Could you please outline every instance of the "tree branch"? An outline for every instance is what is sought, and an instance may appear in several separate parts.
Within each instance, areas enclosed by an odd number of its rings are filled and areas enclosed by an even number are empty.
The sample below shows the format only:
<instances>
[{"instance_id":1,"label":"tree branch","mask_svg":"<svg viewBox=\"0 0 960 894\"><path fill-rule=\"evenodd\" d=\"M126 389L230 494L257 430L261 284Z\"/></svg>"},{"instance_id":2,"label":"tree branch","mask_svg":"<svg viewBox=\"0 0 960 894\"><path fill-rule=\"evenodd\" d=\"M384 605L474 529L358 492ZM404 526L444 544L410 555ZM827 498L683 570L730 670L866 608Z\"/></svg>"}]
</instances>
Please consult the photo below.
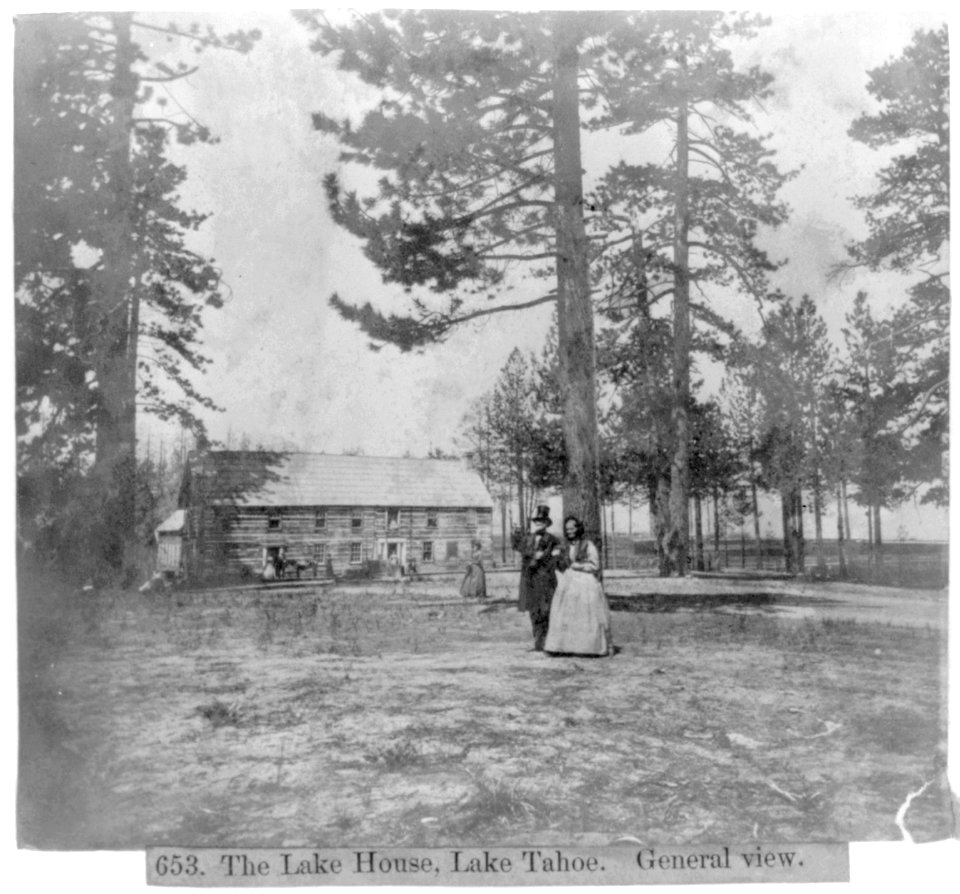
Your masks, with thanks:
<instances>
[{"instance_id":1,"label":"tree branch","mask_svg":"<svg viewBox=\"0 0 960 894\"><path fill-rule=\"evenodd\" d=\"M500 306L493 308L485 308L456 317L451 317L448 321L451 326L477 318L491 315L496 313L526 309L538 305L554 302L558 299L555 292L551 292L544 296L530 301L512 305Z\"/></svg>"},{"instance_id":2,"label":"tree branch","mask_svg":"<svg viewBox=\"0 0 960 894\"><path fill-rule=\"evenodd\" d=\"M922 415L927 405L933 396L937 391L945 386L949 385L949 378L945 378L937 382L920 397L921 402L919 406L909 418L895 430L897 434L901 434L914 425Z\"/></svg>"},{"instance_id":3,"label":"tree branch","mask_svg":"<svg viewBox=\"0 0 960 894\"><path fill-rule=\"evenodd\" d=\"M489 261L508 261L517 260L521 261L540 260L555 258L557 253L552 252L546 252L534 254L488 254L484 252L478 252L478 257L482 258Z\"/></svg>"},{"instance_id":4,"label":"tree branch","mask_svg":"<svg viewBox=\"0 0 960 894\"><path fill-rule=\"evenodd\" d=\"M139 77L140 82L163 83L179 80L187 77L193 74L199 70L199 65L180 73L168 76L149 76L143 75Z\"/></svg>"},{"instance_id":5,"label":"tree branch","mask_svg":"<svg viewBox=\"0 0 960 894\"><path fill-rule=\"evenodd\" d=\"M146 23L142 21L134 20L130 23L134 26L159 33L181 38L208 46L214 45L211 38L200 35L182 31L178 29L152 25ZM244 50L231 46L228 44L217 41L216 46L220 49L230 50L244 54Z\"/></svg>"}]
</instances>

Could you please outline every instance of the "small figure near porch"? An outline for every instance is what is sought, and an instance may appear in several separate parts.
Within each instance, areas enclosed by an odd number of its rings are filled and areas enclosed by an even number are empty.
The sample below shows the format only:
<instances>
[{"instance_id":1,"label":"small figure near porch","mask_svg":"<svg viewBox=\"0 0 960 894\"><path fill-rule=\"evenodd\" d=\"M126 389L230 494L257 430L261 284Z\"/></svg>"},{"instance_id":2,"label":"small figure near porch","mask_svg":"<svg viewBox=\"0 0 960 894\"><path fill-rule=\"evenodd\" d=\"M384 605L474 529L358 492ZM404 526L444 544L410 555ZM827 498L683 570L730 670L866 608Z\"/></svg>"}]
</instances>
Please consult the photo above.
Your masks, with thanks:
<instances>
[{"instance_id":1,"label":"small figure near porch","mask_svg":"<svg viewBox=\"0 0 960 894\"><path fill-rule=\"evenodd\" d=\"M402 575L401 565L397 553L392 553L388 559L389 576L393 579L399 579Z\"/></svg>"}]
</instances>

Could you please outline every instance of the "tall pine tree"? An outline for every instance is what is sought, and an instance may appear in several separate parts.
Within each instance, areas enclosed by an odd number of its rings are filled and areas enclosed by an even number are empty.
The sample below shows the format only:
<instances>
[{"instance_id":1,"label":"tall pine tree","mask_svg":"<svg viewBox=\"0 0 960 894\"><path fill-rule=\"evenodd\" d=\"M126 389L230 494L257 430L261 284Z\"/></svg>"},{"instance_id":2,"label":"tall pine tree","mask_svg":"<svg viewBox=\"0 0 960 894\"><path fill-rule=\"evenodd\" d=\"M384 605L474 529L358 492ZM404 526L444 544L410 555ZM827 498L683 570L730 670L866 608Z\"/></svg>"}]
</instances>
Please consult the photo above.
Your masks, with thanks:
<instances>
[{"instance_id":1,"label":"tall pine tree","mask_svg":"<svg viewBox=\"0 0 960 894\"><path fill-rule=\"evenodd\" d=\"M904 403L895 426L896 434L903 436L909 447L910 477L929 483L923 499L945 505L949 489L943 460L948 449L949 347L950 296L949 285L949 55L947 25L933 31L918 31L901 55L869 72L868 91L879 105L879 112L861 115L849 128L850 137L875 149L897 148L898 154L879 171L876 191L856 198L856 205L865 213L869 236L849 246L850 259L838 272L853 267L900 272L913 281L908 292L908 302L895 315L886 337L899 354Z\"/></svg>"},{"instance_id":2,"label":"tall pine tree","mask_svg":"<svg viewBox=\"0 0 960 894\"><path fill-rule=\"evenodd\" d=\"M687 566L690 482L691 366L694 352L714 353L735 332L719 310L718 289L737 289L761 302L771 292L766 276L777 267L754 243L762 227L775 227L786 221L787 209L776 194L792 175L779 172L764 141L743 127L752 123L750 103L770 96L772 77L756 68L737 71L727 42L752 37L762 22L755 17L708 12L655 13L645 15L647 37L640 46L626 34L618 34L609 42L626 70L646 70L646 79L633 79L626 88L605 87L605 93L615 97L607 112L592 123L597 128L617 127L629 134L654 134L667 144L664 163L621 163L602 178L597 188L598 273L615 293L640 289L646 296L643 306L670 320L672 331L672 399L673 453L670 475L669 518L664 518L669 561L675 573L684 574ZM632 316L634 323L645 326L650 310ZM648 67L651 56L662 60L656 70ZM618 72L609 68L604 74L615 78Z\"/></svg>"},{"instance_id":3,"label":"tall pine tree","mask_svg":"<svg viewBox=\"0 0 960 894\"><path fill-rule=\"evenodd\" d=\"M187 41L198 51L212 46L248 51L257 35L239 32L221 39L213 31L144 22L131 13L22 16L17 20L15 103L15 270L17 346L17 400L21 525L61 512L63 491L53 499L46 482L85 472L80 501L102 520L94 540L83 553L101 564L120 566L136 515L136 422L138 407L201 431L195 406L213 406L193 385L190 372L202 370L207 361L199 349L203 307L220 307L219 272L213 263L187 248L187 236L206 216L180 207L177 194L187 172L166 157L169 142L210 141L210 133L193 121L170 118L153 84L177 80L193 71L185 64L151 63L135 41L135 32L144 29Z\"/></svg>"},{"instance_id":4,"label":"tall pine tree","mask_svg":"<svg viewBox=\"0 0 960 894\"><path fill-rule=\"evenodd\" d=\"M785 558L788 570L804 571L805 513L804 490L808 489L814 499L812 505L819 558L822 554L823 430L829 395L829 385L834 366L832 349L825 324L812 300L806 295L798 302L785 303L765 320L760 341L752 353L750 383L761 397L763 404L762 436L757 451L766 488L780 494Z\"/></svg>"},{"instance_id":5,"label":"tall pine tree","mask_svg":"<svg viewBox=\"0 0 960 894\"><path fill-rule=\"evenodd\" d=\"M376 194L364 197L345 190L336 174L326 178L327 197L334 219L363 241L364 251L388 282L410 291L394 313L332 297L333 306L376 339L411 349L443 338L452 326L477 317L549 302L557 304L559 373L567 470L563 493L566 510L582 516L589 538L600 536L594 330L588 245L584 217L581 146L582 116L605 98L586 76L610 64L606 47L611 34L621 29L636 34L636 17L610 13L508 13L407 11L355 16L343 26L314 13L296 15L315 35L312 47L323 54L337 54L340 67L383 92L382 102L357 124L317 114L314 124L340 141L343 161L368 166L383 174ZM533 280L549 281L542 294L525 301L509 301L508 272L520 268ZM453 293L443 305L432 293Z\"/></svg>"}]
</instances>

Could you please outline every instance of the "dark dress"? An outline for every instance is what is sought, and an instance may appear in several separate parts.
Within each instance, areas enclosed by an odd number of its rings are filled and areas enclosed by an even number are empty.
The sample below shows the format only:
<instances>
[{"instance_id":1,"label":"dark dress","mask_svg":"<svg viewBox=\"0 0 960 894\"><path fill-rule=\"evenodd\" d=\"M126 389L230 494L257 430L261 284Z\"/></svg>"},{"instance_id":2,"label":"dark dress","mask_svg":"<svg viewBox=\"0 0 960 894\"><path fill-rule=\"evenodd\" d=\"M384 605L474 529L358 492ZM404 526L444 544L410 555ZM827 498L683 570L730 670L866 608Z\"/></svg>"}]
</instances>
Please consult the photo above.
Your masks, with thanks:
<instances>
[{"instance_id":1,"label":"dark dress","mask_svg":"<svg viewBox=\"0 0 960 894\"><path fill-rule=\"evenodd\" d=\"M483 568L480 549L473 552L471 563L468 567L460 586L460 594L463 598L486 599L486 586L485 573Z\"/></svg>"}]
</instances>

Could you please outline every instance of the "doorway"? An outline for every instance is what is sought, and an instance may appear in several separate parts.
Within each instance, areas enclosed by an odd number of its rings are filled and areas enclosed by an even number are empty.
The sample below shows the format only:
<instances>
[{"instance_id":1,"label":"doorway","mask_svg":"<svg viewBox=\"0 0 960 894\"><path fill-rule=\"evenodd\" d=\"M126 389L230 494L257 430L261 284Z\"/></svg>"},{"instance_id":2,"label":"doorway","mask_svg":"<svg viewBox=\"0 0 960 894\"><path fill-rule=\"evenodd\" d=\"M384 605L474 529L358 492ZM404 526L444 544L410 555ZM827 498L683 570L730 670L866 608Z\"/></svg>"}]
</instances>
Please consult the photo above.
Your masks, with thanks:
<instances>
[{"instance_id":1,"label":"doorway","mask_svg":"<svg viewBox=\"0 0 960 894\"><path fill-rule=\"evenodd\" d=\"M382 561L386 562L391 568L395 568L402 573L405 569L406 561L407 545L405 541L400 539L383 539L378 542L377 556Z\"/></svg>"}]
</instances>

